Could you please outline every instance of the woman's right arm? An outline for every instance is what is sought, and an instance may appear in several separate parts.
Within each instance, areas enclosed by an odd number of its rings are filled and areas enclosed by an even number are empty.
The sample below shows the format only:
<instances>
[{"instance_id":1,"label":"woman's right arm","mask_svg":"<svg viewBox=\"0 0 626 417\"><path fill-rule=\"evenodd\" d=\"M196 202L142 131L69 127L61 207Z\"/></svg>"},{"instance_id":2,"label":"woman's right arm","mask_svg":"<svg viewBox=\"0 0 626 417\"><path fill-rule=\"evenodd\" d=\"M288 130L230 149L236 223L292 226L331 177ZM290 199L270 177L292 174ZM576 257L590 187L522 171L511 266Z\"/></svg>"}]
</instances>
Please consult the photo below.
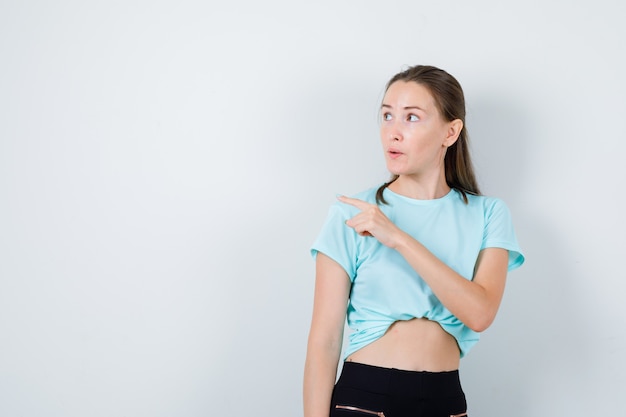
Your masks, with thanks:
<instances>
[{"instance_id":1,"label":"woman's right arm","mask_svg":"<svg viewBox=\"0 0 626 417\"><path fill-rule=\"evenodd\" d=\"M331 395L335 382L338 363L341 352L346 313L351 283L346 272L337 262L320 252L316 257L316 272L314 302L311 326L309 334L304 374L304 385L303 396L305 417L329 417Z\"/></svg>"}]
</instances>

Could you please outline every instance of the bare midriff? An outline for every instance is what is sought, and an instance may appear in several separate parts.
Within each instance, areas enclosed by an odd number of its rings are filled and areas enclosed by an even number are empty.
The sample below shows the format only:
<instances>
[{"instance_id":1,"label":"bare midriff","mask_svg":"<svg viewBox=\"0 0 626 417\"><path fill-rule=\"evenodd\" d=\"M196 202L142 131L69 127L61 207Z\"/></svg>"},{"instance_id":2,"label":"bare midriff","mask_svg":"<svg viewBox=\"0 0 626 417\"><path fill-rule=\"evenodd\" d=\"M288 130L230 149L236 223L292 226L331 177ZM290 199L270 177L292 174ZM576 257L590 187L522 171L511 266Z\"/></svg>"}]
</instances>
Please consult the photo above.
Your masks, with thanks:
<instances>
[{"instance_id":1,"label":"bare midriff","mask_svg":"<svg viewBox=\"0 0 626 417\"><path fill-rule=\"evenodd\" d=\"M439 323L422 318L405 321L397 321L392 324L384 335L379 339L360 349L349 356L346 361L356 362L376 366L416 371L427 371L436 372L457 370L460 362L460 352L455 338L441 328Z\"/></svg>"}]
</instances>

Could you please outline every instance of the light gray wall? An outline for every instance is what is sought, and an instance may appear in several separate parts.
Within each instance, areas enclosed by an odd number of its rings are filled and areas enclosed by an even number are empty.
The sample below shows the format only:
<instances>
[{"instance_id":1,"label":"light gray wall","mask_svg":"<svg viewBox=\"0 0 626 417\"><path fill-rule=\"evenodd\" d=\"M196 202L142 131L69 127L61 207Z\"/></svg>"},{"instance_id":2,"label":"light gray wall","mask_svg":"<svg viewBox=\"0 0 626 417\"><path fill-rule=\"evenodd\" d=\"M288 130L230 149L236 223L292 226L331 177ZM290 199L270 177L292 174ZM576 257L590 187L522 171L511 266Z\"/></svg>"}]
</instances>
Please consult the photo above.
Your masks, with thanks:
<instances>
[{"instance_id":1,"label":"light gray wall","mask_svg":"<svg viewBox=\"0 0 626 417\"><path fill-rule=\"evenodd\" d=\"M476 164L485 193L502 197L510 206L528 264L511 275L499 317L461 366L472 416L565 416L615 415L625 408L617 403L626 388L626 330L623 198L626 108L624 3L619 0L534 2L466 1L267 1L217 2L167 1L1 1L0 10L0 416L292 416L300 414L302 372L311 306L314 268L307 252L336 193L353 193L388 178L378 144L376 114L385 81L408 64L435 64L454 74L465 88Z\"/></svg>"}]
</instances>

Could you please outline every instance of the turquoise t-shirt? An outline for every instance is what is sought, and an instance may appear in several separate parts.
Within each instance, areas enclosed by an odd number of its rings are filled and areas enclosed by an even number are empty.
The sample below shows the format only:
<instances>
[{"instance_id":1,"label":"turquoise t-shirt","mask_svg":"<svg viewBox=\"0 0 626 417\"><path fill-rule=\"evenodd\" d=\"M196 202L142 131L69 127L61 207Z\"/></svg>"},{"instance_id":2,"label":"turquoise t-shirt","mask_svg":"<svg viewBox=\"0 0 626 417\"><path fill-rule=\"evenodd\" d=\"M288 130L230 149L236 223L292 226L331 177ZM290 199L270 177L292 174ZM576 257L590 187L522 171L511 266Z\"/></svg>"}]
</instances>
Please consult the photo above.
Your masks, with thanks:
<instances>
[{"instance_id":1,"label":"turquoise t-shirt","mask_svg":"<svg viewBox=\"0 0 626 417\"><path fill-rule=\"evenodd\" d=\"M457 341L462 358L479 341L479 334L467 327L443 306L426 283L398 252L383 245L374 238L360 236L344 222L359 213L358 209L350 205L338 202L331 206L325 223L311 250L313 257L320 251L341 265L347 273L352 283L347 313L347 321L351 331L345 357L381 337L394 321L426 318L439 323L444 330L452 335ZM467 205L458 191L452 190L442 198L430 200L418 200L405 197L385 188L384 195L387 205L381 204L380 208L393 223L420 242L442 261L466 279L471 280L478 255L481 250L490 247L504 248L509 251L509 272L523 264L524 257L518 245L509 210L501 200L491 197L467 195L468 201ZM376 187L355 195L354 197L375 204Z\"/></svg>"}]
</instances>

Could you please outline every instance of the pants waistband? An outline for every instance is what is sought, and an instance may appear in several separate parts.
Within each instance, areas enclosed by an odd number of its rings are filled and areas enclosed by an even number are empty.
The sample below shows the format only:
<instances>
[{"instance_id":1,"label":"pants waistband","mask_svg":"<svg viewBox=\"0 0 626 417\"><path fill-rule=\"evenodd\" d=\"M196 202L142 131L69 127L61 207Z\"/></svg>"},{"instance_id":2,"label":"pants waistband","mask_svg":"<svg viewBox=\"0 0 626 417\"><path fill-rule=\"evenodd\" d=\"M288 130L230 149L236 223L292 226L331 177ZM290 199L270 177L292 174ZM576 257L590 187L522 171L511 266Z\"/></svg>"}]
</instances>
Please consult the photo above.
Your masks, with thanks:
<instances>
[{"instance_id":1,"label":"pants waistband","mask_svg":"<svg viewBox=\"0 0 626 417\"><path fill-rule=\"evenodd\" d=\"M337 386L345 386L380 394L415 395L433 398L440 398L463 395L458 370L438 372L399 370L401 369L379 367L355 362L344 362L343 367Z\"/></svg>"}]
</instances>

